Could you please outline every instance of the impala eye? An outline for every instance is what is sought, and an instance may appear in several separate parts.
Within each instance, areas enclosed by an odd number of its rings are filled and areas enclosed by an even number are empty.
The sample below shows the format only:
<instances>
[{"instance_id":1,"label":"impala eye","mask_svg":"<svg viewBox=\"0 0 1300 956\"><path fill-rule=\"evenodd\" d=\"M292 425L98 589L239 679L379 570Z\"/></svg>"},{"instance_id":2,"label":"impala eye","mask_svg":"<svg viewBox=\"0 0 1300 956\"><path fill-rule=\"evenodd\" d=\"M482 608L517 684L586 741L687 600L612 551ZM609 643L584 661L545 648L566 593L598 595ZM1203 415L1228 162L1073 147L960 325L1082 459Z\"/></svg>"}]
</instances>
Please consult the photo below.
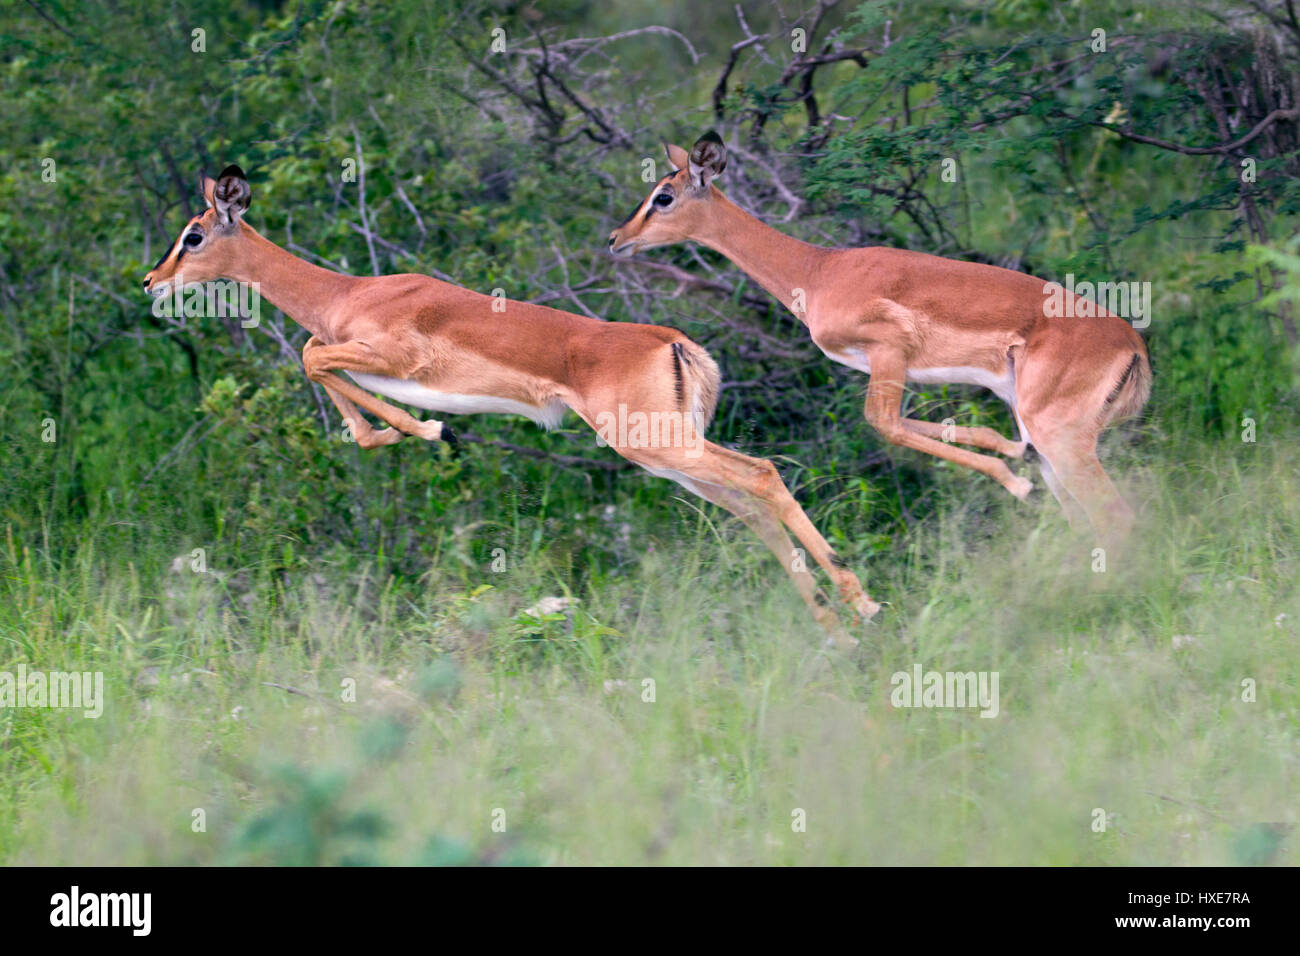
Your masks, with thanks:
<instances>
[{"instance_id":1,"label":"impala eye","mask_svg":"<svg viewBox=\"0 0 1300 956\"><path fill-rule=\"evenodd\" d=\"M185 246L194 247L200 244L203 240L203 236L201 233L191 232L185 236L183 242Z\"/></svg>"},{"instance_id":2,"label":"impala eye","mask_svg":"<svg viewBox=\"0 0 1300 956\"><path fill-rule=\"evenodd\" d=\"M673 202L674 197L671 193L661 192L653 199L653 204L660 207L665 207L669 205Z\"/></svg>"}]
</instances>

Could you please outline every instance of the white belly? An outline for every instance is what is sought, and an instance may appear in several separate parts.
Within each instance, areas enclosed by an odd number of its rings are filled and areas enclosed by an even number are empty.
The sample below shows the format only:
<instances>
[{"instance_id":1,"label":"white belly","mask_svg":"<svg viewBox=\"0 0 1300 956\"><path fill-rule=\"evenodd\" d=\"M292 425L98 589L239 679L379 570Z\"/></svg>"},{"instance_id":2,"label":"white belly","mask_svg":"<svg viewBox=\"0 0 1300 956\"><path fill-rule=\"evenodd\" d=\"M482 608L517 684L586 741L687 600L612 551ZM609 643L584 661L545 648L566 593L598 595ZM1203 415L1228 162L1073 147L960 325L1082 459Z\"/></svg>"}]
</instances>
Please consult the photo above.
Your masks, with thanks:
<instances>
[{"instance_id":1,"label":"white belly","mask_svg":"<svg viewBox=\"0 0 1300 956\"><path fill-rule=\"evenodd\" d=\"M1014 407L1015 401L1014 377L1010 373L1000 376L979 367L938 367L936 368L908 368L906 375L907 380L919 383L969 384L987 388L1008 404Z\"/></svg>"},{"instance_id":2,"label":"white belly","mask_svg":"<svg viewBox=\"0 0 1300 956\"><path fill-rule=\"evenodd\" d=\"M924 384L935 383L976 385L987 388L1012 407L1015 403L1015 387L1014 378L1010 373L1000 376L978 367L935 367L931 368L909 368L906 373L906 380ZM869 360L864 350L855 348L848 348L838 353L826 352L827 356L839 363L871 375Z\"/></svg>"},{"instance_id":3,"label":"white belly","mask_svg":"<svg viewBox=\"0 0 1300 956\"><path fill-rule=\"evenodd\" d=\"M526 403L494 396L438 392L411 380L402 380L366 373L347 371L348 376L362 387L398 402L433 411L457 414L470 414L489 413L522 415L548 429L558 426L567 407L558 400L543 406L536 406Z\"/></svg>"}]
</instances>

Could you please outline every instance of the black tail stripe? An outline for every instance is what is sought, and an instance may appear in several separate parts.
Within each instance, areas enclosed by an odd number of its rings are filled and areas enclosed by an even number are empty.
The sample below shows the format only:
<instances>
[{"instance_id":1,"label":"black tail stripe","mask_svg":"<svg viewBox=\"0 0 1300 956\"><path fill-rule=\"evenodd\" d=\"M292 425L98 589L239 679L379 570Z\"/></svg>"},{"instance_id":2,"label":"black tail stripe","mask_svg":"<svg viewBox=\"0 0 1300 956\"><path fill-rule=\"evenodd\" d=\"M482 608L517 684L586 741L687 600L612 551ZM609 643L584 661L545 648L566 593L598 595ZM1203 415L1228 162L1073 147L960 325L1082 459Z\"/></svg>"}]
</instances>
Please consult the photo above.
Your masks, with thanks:
<instances>
[{"instance_id":1,"label":"black tail stripe","mask_svg":"<svg viewBox=\"0 0 1300 956\"><path fill-rule=\"evenodd\" d=\"M1140 362L1140 356L1135 352L1129 364L1119 380L1107 397L1104 404L1108 405L1114 402L1120 394L1129 378L1134 374Z\"/></svg>"},{"instance_id":2,"label":"black tail stripe","mask_svg":"<svg viewBox=\"0 0 1300 956\"><path fill-rule=\"evenodd\" d=\"M684 358L681 343L677 342L672 345L677 403L680 409L685 407L685 393L682 363Z\"/></svg>"}]
</instances>

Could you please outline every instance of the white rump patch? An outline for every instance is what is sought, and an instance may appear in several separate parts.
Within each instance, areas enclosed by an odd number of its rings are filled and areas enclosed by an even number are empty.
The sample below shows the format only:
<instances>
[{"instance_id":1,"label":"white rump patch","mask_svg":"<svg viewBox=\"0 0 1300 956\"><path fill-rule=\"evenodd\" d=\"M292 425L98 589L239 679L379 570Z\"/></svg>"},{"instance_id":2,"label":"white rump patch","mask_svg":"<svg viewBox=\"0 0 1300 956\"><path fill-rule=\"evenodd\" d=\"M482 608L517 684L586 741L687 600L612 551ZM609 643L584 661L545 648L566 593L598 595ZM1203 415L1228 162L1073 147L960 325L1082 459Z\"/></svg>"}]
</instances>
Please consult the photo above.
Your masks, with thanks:
<instances>
[{"instance_id":1,"label":"white rump patch","mask_svg":"<svg viewBox=\"0 0 1300 956\"><path fill-rule=\"evenodd\" d=\"M542 407L494 396L438 392L413 381L345 370L350 378L362 387L398 402L427 410L455 414L473 414L488 413L521 415L548 429L558 427L568 406L557 399Z\"/></svg>"}]
</instances>

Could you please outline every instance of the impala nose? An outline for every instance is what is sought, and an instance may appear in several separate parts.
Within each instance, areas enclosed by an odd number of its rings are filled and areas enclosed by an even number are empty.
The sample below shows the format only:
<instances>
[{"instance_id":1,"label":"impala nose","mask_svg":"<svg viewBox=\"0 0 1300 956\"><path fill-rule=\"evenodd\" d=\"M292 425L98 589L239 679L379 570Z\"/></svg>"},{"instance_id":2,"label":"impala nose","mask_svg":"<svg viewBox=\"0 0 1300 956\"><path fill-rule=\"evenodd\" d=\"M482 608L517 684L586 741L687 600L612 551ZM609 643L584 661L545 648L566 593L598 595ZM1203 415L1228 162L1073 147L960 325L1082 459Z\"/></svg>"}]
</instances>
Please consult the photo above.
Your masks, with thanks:
<instances>
[{"instance_id":1,"label":"impala nose","mask_svg":"<svg viewBox=\"0 0 1300 956\"><path fill-rule=\"evenodd\" d=\"M611 233L608 240L608 247L612 250L615 244L617 237L617 233Z\"/></svg>"}]
</instances>

